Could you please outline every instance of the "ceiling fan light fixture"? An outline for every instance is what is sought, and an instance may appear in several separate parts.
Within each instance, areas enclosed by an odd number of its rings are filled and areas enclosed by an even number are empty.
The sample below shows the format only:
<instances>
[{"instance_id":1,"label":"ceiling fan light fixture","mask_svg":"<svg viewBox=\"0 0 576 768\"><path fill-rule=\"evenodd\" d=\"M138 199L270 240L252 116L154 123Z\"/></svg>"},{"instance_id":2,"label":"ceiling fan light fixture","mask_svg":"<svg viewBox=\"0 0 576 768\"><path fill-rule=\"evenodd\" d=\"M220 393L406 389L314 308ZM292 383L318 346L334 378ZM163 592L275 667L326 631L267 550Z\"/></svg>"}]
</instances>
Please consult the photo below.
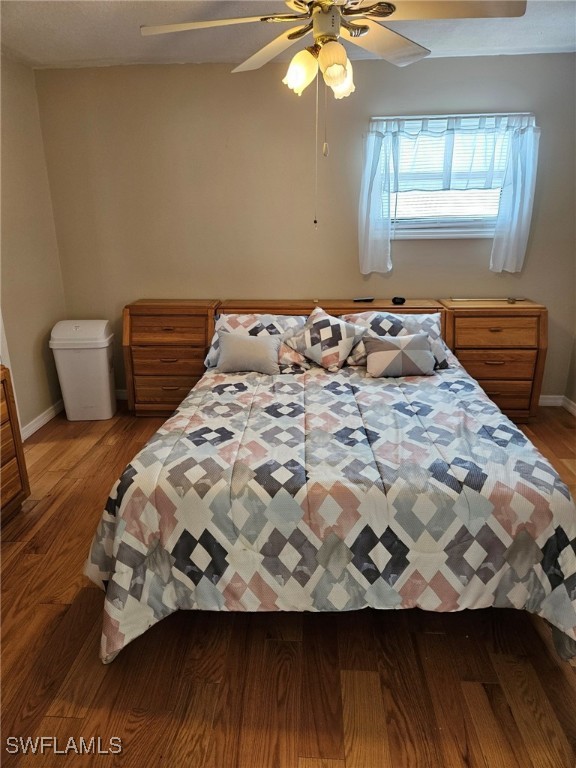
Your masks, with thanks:
<instances>
[{"instance_id":1,"label":"ceiling fan light fixture","mask_svg":"<svg viewBox=\"0 0 576 768\"><path fill-rule=\"evenodd\" d=\"M308 49L304 49L296 54L292 59L285 77L282 81L285 84L298 95L301 95L304 89L313 81L317 74L318 68L318 61L314 54Z\"/></svg>"},{"instance_id":2,"label":"ceiling fan light fixture","mask_svg":"<svg viewBox=\"0 0 576 768\"><path fill-rule=\"evenodd\" d=\"M344 81L346 77L346 64L348 60L346 50L342 44L336 41L330 41L322 45L318 59L318 63L322 72L326 84L332 87L341 85Z\"/></svg>"},{"instance_id":3,"label":"ceiling fan light fixture","mask_svg":"<svg viewBox=\"0 0 576 768\"><path fill-rule=\"evenodd\" d=\"M355 91L355 85L353 81L353 72L351 62L347 59L346 72L346 77L342 84L337 86L331 86L335 98L340 99L345 98Z\"/></svg>"},{"instance_id":4,"label":"ceiling fan light fixture","mask_svg":"<svg viewBox=\"0 0 576 768\"><path fill-rule=\"evenodd\" d=\"M410 9L402 7L398 13L393 3L382 0L283 0L292 13L272 13L262 16L219 18L155 26L141 25L140 30L143 36L173 33L257 22L273 23L298 22L300 26L290 27L232 70L234 72L254 71L282 53L294 42L312 33L314 44L293 59L284 81L298 96L312 82L320 66L325 83L333 89L336 98L342 98L355 91L345 47L339 41L341 30L345 31L350 38L347 42L364 49L379 58L401 67L419 61L429 55L431 51L380 22L392 16L392 21L477 18L514 17L523 16L528 0L457 0L433 2L433 0L402 1L402 6L415 6Z\"/></svg>"}]
</instances>

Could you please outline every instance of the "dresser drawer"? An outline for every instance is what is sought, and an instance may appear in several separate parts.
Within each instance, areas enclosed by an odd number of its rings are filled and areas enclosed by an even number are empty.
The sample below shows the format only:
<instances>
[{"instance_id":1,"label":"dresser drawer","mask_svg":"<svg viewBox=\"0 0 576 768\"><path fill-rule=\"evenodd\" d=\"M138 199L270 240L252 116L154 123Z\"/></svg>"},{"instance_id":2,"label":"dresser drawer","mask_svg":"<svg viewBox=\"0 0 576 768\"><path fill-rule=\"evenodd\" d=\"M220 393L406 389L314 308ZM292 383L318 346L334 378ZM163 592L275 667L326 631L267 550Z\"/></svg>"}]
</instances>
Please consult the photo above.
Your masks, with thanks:
<instances>
[{"instance_id":1,"label":"dresser drawer","mask_svg":"<svg viewBox=\"0 0 576 768\"><path fill-rule=\"evenodd\" d=\"M23 488L18 462L16 456L2 467L1 473L2 477L2 507L5 506L22 492Z\"/></svg>"},{"instance_id":2,"label":"dresser drawer","mask_svg":"<svg viewBox=\"0 0 576 768\"><path fill-rule=\"evenodd\" d=\"M158 376L173 375L180 375L200 377L205 372L204 359L204 350L197 347L164 346L160 347L152 346L132 347L132 358L134 375L154 375Z\"/></svg>"},{"instance_id":3,"label":"dresser drawer","mask_svg":"<svg viewBox=\"0 0 576 768\"><path fill-rule=\"evenodd\" d=\"M525 410L529 409L532 389L532 381L490 380L482 380L482 387L488 396L503 410Z\"/></svg>"},{"instance_id":4,"label":"dresser drawer","mask_svg":"<svg viewBox=\"0 0 576 768\"><path fill-rule=\"evenodd\" d=\"M16 456L16 449L11 426L10 422L4 422L0 428L0 455L2 467L10 461Z\"/></svg>"},{"instance_id":5,"label":"dresser drawer","mask_svg":"<svg viewBox=\"0 0 576 768\"><path fill-rule=\"evenodd\" d=\"M1 500L0 523L5 523L11 516L17 512L22 503L30 494L29 484L15 403L10 374L9 370L3 364L0 368L0 401L1 405L0 448L1 470Z\"/></svg>"},{"instance_id":6,"label":"dresser drawer","mask_svg":"<svg viewBox=\"0 0 576 768\"><path fill-rule=\"evenodd\" d=\"M206 342L206 317L201 315L183 315L161 316L148 315L142 316L134 315L132 321L131 344L148 344L167 345L187 344L204 349Z\"/></svg>"},{"instance_id":7,"label":"dresser drawer","mask_svg":"<svg viewBox=\"0 0 576 768\"><path fill-rule=\"evenodd\" d=\"M2 382L0 389L0 423L3 424L9 420L9 415L5 392L4 383Z\"/></svg>"},{"instance_id":8,"label":"dresser drawer","mask_svg":"<svg viewBox=\"0 0 576 768\"><path fill-rule=\"evenodd\" d=\"M484 349L482 350L456 350L456 356L471 376L479 380L492 379L496 376L500 379L509 379L513 380L532 379L534 374L537 356L537 350L498 350Z\"/></svg>"},{"instance_id":9,"label":"dresser drawer","mask_svg":"<svg viewBox=\"0 0 576 768\"><path fill-rule=\"evenodd\" d=\"M488 317L455 317L455 348L466 347L472 348L477 347L531 347L536 348L538 344L538 318L531 316L492 316Z\"/></svg>"},{"instance_id":10,"label":"dresser drawer","mask_svg":"<svg viewBox=\"0 0 576 768\"><path fill-rule=\"evenodd\" d=\"M149 376L134 376L136 403L155 403L160 404L165 403L177 405L186 397L189 392L199 379L199 376L182 377L176 376L172 377L168 376L157 377Z\"/></svg>"}]
</instances>

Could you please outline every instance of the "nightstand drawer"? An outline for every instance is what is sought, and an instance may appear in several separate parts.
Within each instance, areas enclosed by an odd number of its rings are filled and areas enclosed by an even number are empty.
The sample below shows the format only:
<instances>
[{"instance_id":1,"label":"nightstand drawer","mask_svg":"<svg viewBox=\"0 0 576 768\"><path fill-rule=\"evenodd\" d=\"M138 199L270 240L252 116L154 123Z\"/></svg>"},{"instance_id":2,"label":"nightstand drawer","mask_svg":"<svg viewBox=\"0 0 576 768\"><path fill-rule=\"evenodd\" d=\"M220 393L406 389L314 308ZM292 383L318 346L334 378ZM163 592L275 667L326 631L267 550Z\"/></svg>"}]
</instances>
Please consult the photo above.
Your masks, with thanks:
<instances>
[{"instance_id":1,"label":"nightstand drawer","mask_svg":"<svg viewBox=\"0 0 576 768\"><path fill-rule=\"evenodd\" d=\"M23 487L17 458L14 458L2 467L2 505L3 507L9 503L22 492Z\"/></svg>"},{"instance_id":2,"label":"nightstand drawer","mask_svg":"<svg viewBox=\"0 0 576 768\"><path fill-rule=\"evenodd\" d=\"M446 341L467 371L480 382L481 386L506 414L517 421L524 421L537 414L546 357L548 317L546 307L526 298L514 302L504 299L471 299L442 299L441 303L447 308Z\"/></svg>"},{"instance_id":3,"label":"nightstand drawer","mask_svg":"<svg viewBox=\"0 0 576 768\"><path fill-rule=\"evenodd\" d=\"M159 344L163 345L180 344L187 344L197 347L204 348L206 341L206 317L201 315L187 315L159 316L149 315L143 316L133 315L132 320L131 344Z\"/></svg>"},{"instance_id":4,"label":"nightstand drawer","mask_svg":"<svg viewBox=\"0 0 576 768\"><path fill-rule=\"evenodd\" d=\"M536 348L538 344L538 318L530 316L501 316L477 317L455 317L455 348L466 347L531 347Z\"/></svg>"},{"instance_id":5,"label":"nightstand drawer","mask_svg":"<svg viewBox=\"0 0 576 768\"><path fill-rule=\"evenodd\" d=\"M184 399L200 377L193 376L189 377L169 376L156 377L148 376L135 376L134 378L136 403L167 403L177 405Z\"/></svg>"},{"instance_id":6,"label":"nightstand drawer","mask_svg":"<svg viewBox=\"0 0 576 768\"><path fill-rule=\"evenodd\" d=\"M482 380L482 387L485 392L501 409L506 411L523 410L529 409L532 389L532 381L488 380Z\"/></svg>"},{"instance_id":7,"label":"nightstand drawer","mask_svg":"<svg viewBox=\"0 0 576 768\"><path fill-rule=\"evenodd\" d=\"M532 380L534 374L537 356L537 350L498 350L485 349L481 350L456 350L456 356L471 376L479 380L492 379L497 375L499 379L522 380Z\"/></svg>"},{"instance_id":8,"label":"nightstand drawer","mask_svg":"<svg viewBox=\"0 0 576 768\"><path fill-rule=\"evenodd\" d=\"M205 372L204 359L204 350L192 347L164 346L160 347L150 346L146 347L132 347L132 354L133 370L135 375L154 375L158 376L173 375L179 375L200 377Z\"/></svg>"},{"instance_id":9,"label":"nightstand drawer","mask_svg":"<svg viewBox=\"0 0 576 768\"><path fill-rule=\"evenodd\" d=\"M126 385L129 409L137 414L148 415L152 413L171 413L203 375L205 371L204 360L214 332L215 314L219 302L215 300L193 299L142 299L126 306L123 311L123 348L126 373Z\"/></svg>"},{"instance_id":10,"label":"nightstand drawer","mask_svg":"<svg viewBox=\"0 0 576 768\"><path fill-rule=\"evenodd\" d=\"M4 422L0 429L0 451L1 465L4 466L16 456L16 449L11 426L10 422Z\"/></svg>"}]
</instances>

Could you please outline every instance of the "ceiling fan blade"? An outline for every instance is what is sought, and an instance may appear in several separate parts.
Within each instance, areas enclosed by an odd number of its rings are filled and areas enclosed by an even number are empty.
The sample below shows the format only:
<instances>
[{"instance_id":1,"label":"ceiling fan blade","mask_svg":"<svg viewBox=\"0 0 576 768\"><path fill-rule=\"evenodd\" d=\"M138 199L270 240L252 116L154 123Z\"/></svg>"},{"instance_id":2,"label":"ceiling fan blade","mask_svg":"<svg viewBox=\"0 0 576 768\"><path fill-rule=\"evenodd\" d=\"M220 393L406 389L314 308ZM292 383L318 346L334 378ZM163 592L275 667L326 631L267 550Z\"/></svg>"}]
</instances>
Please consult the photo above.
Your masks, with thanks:
<instances>
[{"instance_id":1,"label":"ceiling fan blade","mask_svg":"<svg viewBox=\"0 0 576 768\"><path fill-rule=\"evenodd\" d=\"M309 13L310 9L308 4L308 0L284 0L285 4L293 11L301 13Z\"/></svg>"},{"instance_id":2,"label":"ceiling fan blade","mask_svg":"<svg viewBox=\"0 0 576 768\"><path fill-rule=\"evenodd\" d=\"M387 28L370 19L363 19L362 26L369 26L369 32L363 37L351 37L350 42L366 50L391 63L401 67L411 64L429 55L430 50Z\"/></svg>"},{"instance_id":3,"label":"ceiling fan blade","mask_svg":"<svg viewBox=\"0 0 576 768\"><path fill-rule=\"evenodd\" d=\"M395 21L439 19L480 18L495 18L524 16L526 9L526 0L436 0L432 2L428 0L392 0L397 9L390 16L389 21ZM360 3L349 3L351 14L357 16L362 12L369 16L371 6L377 5L377 0L366 0Z\"/></svg>"},{"instance_id":4,"label":"ceiling fan blade","mask_svg":"<svg viewBox=\"0 0 576 768\"><path fill-rule=\"evenodd\" d=\"M270 17L262 16L254 16L252 17L242 17L227 19L222 19L162 25L158 26L141 26L140 31L143 36L154 35L214 27L263 21L265 21Z\"/></svg>"},{"instance_id":5,"label":"ceiling fan blade","mask_svg":"<svg viewBox=\"0 0 576 768\"><path fill-rule=\"evenodd\" d=\"M302 35L297 34L306 29L306 25L302 27L294 27L282 33L234 69L233 73L252 70L259 68L291 46L297 39L301 39Z\"/></svg>"}]
</instances>

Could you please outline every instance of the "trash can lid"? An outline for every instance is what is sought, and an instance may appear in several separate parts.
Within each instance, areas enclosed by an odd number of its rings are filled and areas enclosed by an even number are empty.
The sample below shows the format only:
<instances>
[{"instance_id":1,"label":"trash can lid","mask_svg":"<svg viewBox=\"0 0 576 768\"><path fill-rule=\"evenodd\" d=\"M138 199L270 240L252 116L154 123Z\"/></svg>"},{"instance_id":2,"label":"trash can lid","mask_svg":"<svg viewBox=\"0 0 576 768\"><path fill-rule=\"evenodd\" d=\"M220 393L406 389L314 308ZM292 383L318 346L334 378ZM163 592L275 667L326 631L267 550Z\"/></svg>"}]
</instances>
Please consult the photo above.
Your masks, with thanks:
<instances>
[{"instance_id":1,"label":"trash can lid","mask_svg":"<svg viewBox=\"0 0 576 768\"><path fill-rule=\"evenodd\" d=\"M52 330L49 345L51 349L74 348L101 348L109 345L113 337L111 322L104 320L64 320L56 323Z\"/></svg>"}]
</instances>

